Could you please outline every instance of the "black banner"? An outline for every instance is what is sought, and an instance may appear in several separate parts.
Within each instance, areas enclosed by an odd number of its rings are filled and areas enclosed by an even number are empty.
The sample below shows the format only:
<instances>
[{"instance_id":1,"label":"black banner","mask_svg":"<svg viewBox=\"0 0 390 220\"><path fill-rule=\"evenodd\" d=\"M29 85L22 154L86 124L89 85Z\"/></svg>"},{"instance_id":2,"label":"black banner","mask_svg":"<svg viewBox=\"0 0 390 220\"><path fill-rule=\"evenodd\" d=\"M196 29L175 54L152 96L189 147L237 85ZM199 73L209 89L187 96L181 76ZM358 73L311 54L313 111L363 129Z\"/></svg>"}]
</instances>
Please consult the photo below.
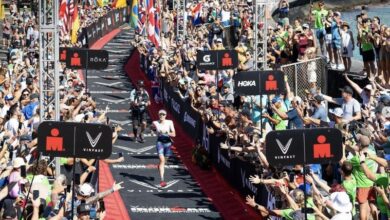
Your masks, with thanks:
<instances>
[{"instance_id":1,"label":"black banner","mask_svg":"<svg viewBox=\"0 0 390 220\"><path fill-rule=\"evenodd\" d=\"M104 159L110 157L112 150L112 131L110 127L106 125L98 124L75 123L63 122L51 122L42 122L38 128L38 149L43 155L59 157L72 157L92 159Z\"/></svg>"},{"instance_id":2,"label":"black banner","mask_svg":"<svg viewBox=\"0 0 390 220\"><path fill-rule=\"evenodd\" d=\"M238 55L236 51L234 50L211 50L207 51L199 51L197 54L197 68L201 70L214 70L233 69L237 67L238 65Z\"/></svg>"},{"instance_id":3,"label":"black banner","mask_svg":"<svg viewBox=\"0 0 390 220\"><path fill-rule=\"evenodd\" d=\"M93 50L78 48L60 48L60 60L61 62L64 58L66 63L66 67L73 69L103 69L107 68L108 64L109 56L107 51L105 50Z\"/></svg>"},{"instance_id":4,"label":"black banner","mask_svg":"<svg viewBox=\"0 0 390 220\"><path fill-rule=\"evenodd\" d=\"M266 156L270 164L279 165L312 164L325 164L331 162L338 162L342 156L342 136L340 130L328 128L317 128L315 129L302 129L278 131L273 131L267 134L266 139L267 146L266 151Z\"/></svg>"},{"instance_id":5,"label":"black banner","mask_svg":"<svg viewBox=\"0 0 390 220\"><path fill-rule=\"evenodd\" d=\"M251 71L247 72L241 72L237 73L234 77L235 82L235 93L243 95L248 95L271 94L278 94L282 93L285 89L284 73L280 71Z\"/></svg>"}]
</instances>

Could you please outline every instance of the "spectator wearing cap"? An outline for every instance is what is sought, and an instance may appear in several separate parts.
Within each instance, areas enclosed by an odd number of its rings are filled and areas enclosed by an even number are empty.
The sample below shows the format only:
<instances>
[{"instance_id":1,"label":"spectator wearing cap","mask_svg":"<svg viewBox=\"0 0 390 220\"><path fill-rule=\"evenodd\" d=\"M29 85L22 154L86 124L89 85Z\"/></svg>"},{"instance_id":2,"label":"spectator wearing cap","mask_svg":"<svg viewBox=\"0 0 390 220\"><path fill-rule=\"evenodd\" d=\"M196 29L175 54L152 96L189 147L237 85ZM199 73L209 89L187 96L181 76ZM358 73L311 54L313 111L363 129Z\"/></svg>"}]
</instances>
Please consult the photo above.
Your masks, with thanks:
<instances>
[{"instance_id":1,"label":"spectator wearing cap","mask_svg":"<svg viewBox=\"0 0 390 220\"><path fill-rule=\"evenodd\" d=\"M353 51L355 48L355 42L352 31L351 32L350 27L348 23L347 22L343 22L341 26L342 27L340 31L341 32L342 44L342 57L345 68L345 72L348 73L350 72L351 64L351 59L353 56Z\"/></svg>"},{"instance_id":2,"label":"spectator wearing cap","mask_svg":"<svg viewBox=\"0 0 390 220\"><path fill-rule=\"evenodd\" d=\"M347 74L344 74L344 76L346 80L355 91L362 99L362 104L366 107L370 107L373 101L373 97L376 89L375 83L369 84L368 84L363 88L361 88L358 84L354 82L349 78Z\"/></svg>"},{"instance_id":3,"label":"spectator wearing cap","mask_svg":"<svg viewBox=\"0 0 390 220\"><path fill-rule=\"evenodd\" d=\"M222 89L221 93L220 94L220 101L223 102L227 103L228 104L233 104L234 100L234 97L230 90L230 84L228 83L224 83Z\"/></svg>"},{"instance_id":4,"label":"spectator wearing cap","mask_svg":"<svg viewBox=\"0 0 390 220\"><path fill-rule=\"evenodd\" d=\"M329 96L326 95L322 95L326 101L339 105L340 105L343 110L343 120L347 123L354 121L360 120L362 117L361 112L361 108L360 104L357 100L352 97L353 95L353 89L349 86L345 86L345 87L340 89L342 93L342 97L340 98L333 98Z\"/></svg>"},{"instance_id":5,"label":"spectator wearing cap","mask_svg":"<svg viewBox=\"0 0 390 220\"><path fill-rule=\"evenodd\" d=\"M343 112L342 108L338 108L340 107L334 109L330 109L329 111L331 118L331 120L329 124L329 127L334 128L336 128L342 131L345 124L343 120Z\"/></svg>"},{"instance_id":6,"label":"spectator wearing cap","mask_svg":"<svg viewBox=\"0 0 390 220\"><path fill-rule=\"evenodd\" d=\"M365 174L362 165L364 162L372 172L376 172L378 168L378 164L374 160L370 159L364 158L360 155L366 155L376 154L375 150L371 144L370 138L364 135L358 134L356 137L357 145L347 145L347 148L351 150L353 157L349 160L353 166L353 170L352 172L356 180L357 192L357 200L359 204L360 214L360 219L367 219L370 211L369 201L372 199L372 194L373 186L374 182L368 178ZM346 160L345 156L341 159L340 163L342 163Z\"/></svg>"},{"instance_id":7,"label":"spectator wearing cap","mask_svg":"<svg viewBox=\"0 0 390 220\"><path fill-rule=\"evenodd\" d=\"M305 120L305 124L309 124L317 126L324 126L324 123L329 122L326 109L322 104L322 103L324 100L325 99L321 96L323 95L316 95L315 97L308 101L314 106L313 114L309 117L306 117Z\"/></svg>"},{"instance_id":8,"label":"spectator wearing cap","mask_svg":"<svg viewBox=\"0 0 390 220\"><path fill-rule=\"evenodd\" d=\"M277 108L275 104L271 105L272 111L278 115L282 120L288 120L288 125L289 129L293 129L295 128L297 129L304 128L304 124L302 118L303 112L301 107L302 103L302 99L296 95L291 102L291 107L293 108L287 111L288 112L283 112L282 109L284 108Z\"/></svg>"},{"instance_id":9,"label":"spectator wearing cap","mask_svg":"<svg viewBox=\"0 0 390 220\"><path fill-rule=\"evenodd\" d=\"M283 106L282 104L283 100L278 96L272 99L272 105L275 106L271 108L273 109L277 109L279 113L280 114L275 113L273 110L273 114L274 113L272 117L268 114L270 113L265 113L264 112L263 117L269 120L272 125L274 125L275 129L273 130L286 130L287 126L287 121L284 120L278 115L281 114L286 114L286 110Z\"/></svg>"},{"instance_id":10,"label":"spectator wearing cap","mask_svg":"<svg viewBox=\"0 0 390 220\"><path fill-rule=\"evenodd\" d=\"M5 130L6 130L10 132L14 135L17 135L21 126L20 125L21 122L20 121L21 112L19 106L16 104L15 104L11 106L7 114L7 117L5 117L9 120L4 124Z\"/></svg>"}]
</instances>

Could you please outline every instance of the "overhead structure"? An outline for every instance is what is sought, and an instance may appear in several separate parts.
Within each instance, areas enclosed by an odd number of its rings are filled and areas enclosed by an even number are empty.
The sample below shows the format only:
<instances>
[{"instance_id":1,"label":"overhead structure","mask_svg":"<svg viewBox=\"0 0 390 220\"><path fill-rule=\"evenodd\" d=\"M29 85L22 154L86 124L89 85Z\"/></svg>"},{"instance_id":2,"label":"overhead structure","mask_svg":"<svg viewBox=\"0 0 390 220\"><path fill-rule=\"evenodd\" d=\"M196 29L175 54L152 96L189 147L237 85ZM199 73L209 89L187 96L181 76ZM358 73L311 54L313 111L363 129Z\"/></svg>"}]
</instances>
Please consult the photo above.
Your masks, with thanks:
<instances>
[{"instance_id":1,"label":"overhead structure","mask_svg":"<svg viewBox=\"0 0 390 220\"><path fill-rule=\"evenodd\" d=\"M185 12L186 10L185 0L174 0L174 10L175 8L177 13L176 32L176 40L185 38L187 33L186 32Z\"/></svg>"},{"instance_id":2,"label":"overhead structure","mask_svg":"<svg viewBox=\"0 0 390 220\"><path fill-rule=\"evenodd\" d=\"M59 90L58 92L59 84L59 32L58 14L59 10L58 5L59 1L47 0L39 0L39 71L40 69L39 78L40 97L39 106L40 121L60 121L60 113ZM56 159L56 175L60 173L59 159Z\"/></svg>"},{"instance_id":3,"label":"overhead structure","mask_svg":"<svg viewBox=\"0 0 390 220\"><path fill-rule=\"evenodd\" d=\"M267 21L267 13L266 13L269 0L255 0L254 9L255 14L254 31L254 50L255 70L268 70L267 59L266 60L267 50L267 30L268 26Z\"/></svg>"}]
</instances>

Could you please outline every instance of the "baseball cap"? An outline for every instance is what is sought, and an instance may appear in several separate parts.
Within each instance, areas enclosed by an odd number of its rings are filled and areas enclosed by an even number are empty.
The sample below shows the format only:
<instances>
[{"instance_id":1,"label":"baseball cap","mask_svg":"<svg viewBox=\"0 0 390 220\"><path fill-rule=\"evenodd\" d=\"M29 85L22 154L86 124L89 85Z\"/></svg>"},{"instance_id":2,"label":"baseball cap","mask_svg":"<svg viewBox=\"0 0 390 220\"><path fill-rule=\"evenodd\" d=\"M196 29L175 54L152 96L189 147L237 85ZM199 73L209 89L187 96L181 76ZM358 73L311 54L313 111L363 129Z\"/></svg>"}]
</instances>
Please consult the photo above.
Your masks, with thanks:
<instances>
[{"instance_id":1,"label":"baseball cap","mask_svg":"<svg viewBox=\"0 0 390 220\"><path fill-rule=\"evenodd\" d=\"M334 115L338 117L343 117L343 110L340 108L333 108L335 109L330 109L329 112Z\"/></svg>"},{"instance_id":2,"label":"baseball cap","mask_svg":"<svg viewBox=\"0 0 390 220\"><path fill-rule=\"evenodd\" d=\"M250 111L245 109L245 110L242 111L241 114L242 115L247 117L250 118Z\"/></svg>"},{"instance_id":3,"label":"baseball cap","mask_svg":"<svg viewBox=\"0 0 390 220\"><path fill-rule=\"evenodd\" d=\"M341 91L352 95L353 93L353 89L349 86L345 86L339 90Z\"/></svg>"},{"instance_id":4,"label":"baseball cap","mask_svg":"<svg viewBox=\"0 0 390 220\"><path fill-rule=\"evenodd\" d=\"M230 88L230 84L228 83L224 83L223 86L225 88Z\"/></svg>"},{"instance_id":5,"label":"baseball cap","mask_svg":"<svg viewBox=\"0 0 390 220\"><path fill-rule=\"evenodd\" d=\"M217 38L216 42L221 42L222 44L222 39L221 38Z\"/></svg>"},{"instance_id":6,"label":"baseball cap","mask_svg":"<svg viewBox=\"0 0 390 220\"><path fill-rule=\"evenodd\" d=\"M87 183L83 183L79 188L78 193L83 196L91 196L92 193L94 193L94 190L91 184Z\"/></svg>"},{"instance_id":7,"label":"baseball cap","mask_svg":"<svg viewBox=\"0 0 390 220\"><path fill-rule=\"evenodd\" d=\"M349 212L351 211L353 207L349 197L347 193L345 192L335 192L331 194L330 197L332 204L333 208L337 211L342 213Z\"/></svg>"},{"instance_id":8,"label":"baseball cap","mask_svg":"<svg viewBox=\"0 0 390 220\"><path fill-rule=\"evenodd\" d=\"M313 99L318 102L320 102L324 101L324 99L322 95L316 95L316 97L315 95Z\"/></svg>"},{"instance_id":9,"label":"baseball cap","mask_svg":"<svg viewBox=\"0 0 390 220\"><path fill-rule=\"evenodd\" d=\"M5 101L13 100L13 98L14 98L12 94L7 94L5 97Z\"/></svg>"},{"instance_id":10,"label":"baseball cap","mask_svg":"<svg viewBox=\"0 0 390 220\"><path fill-rule=\"evenodd\" d=\"M309 29L309 25L306 23L301 26L304 28L305 28Z\"/></svg>"},{"instance_id":11,"label":"baseball cap","mask_svg":"<svg viewBox=\"0 0 390 220\"><path fill-rule=\"evenodd\" d=\"M282 100L278 95L276 98L275 96L272 100L273 105L274 104L278 102L281 102Z\"/></svg>"}]
</instances>

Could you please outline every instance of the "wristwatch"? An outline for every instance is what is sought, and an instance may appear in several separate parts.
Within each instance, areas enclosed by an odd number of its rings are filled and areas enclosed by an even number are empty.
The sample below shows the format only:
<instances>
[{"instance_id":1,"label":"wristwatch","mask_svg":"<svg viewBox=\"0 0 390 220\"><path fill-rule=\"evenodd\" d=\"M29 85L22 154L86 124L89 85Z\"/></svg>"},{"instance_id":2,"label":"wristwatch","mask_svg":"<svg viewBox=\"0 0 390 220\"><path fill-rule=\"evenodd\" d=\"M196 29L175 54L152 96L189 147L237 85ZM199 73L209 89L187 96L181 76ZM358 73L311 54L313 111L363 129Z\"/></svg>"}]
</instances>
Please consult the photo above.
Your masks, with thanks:
<instances>
[{"instance_id":1,"label":"wristwatch","mask_svg":"<svg viewBox=\"0 0 390 220\"><path fill-rule=\"evenodd\" d=\"M365 162L365 161L361 161L360 164L366 163Z\"/></svg>"},{"instance_id":2,"label":"wristwatch","mask_svg":"<svg viewBox=\"0 0 390 220\"><path fill-rule=\"evenodd\" d=\"M256 203L255 208L258 210L260 206L257 204Z\"/></svg>"}]
</instances>

